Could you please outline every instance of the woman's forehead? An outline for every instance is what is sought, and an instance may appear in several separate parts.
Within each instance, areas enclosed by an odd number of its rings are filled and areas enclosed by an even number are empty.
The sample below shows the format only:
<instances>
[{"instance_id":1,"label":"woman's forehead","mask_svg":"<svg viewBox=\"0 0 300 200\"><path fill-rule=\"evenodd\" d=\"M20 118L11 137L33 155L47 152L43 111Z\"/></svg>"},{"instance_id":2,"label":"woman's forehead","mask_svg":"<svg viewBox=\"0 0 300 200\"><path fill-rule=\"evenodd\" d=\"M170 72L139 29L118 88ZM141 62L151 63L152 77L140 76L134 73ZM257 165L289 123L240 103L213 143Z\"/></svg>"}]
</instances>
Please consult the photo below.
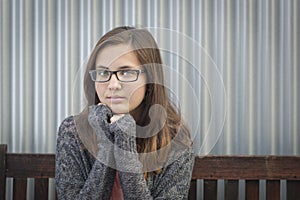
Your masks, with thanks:
<instances>
[{"instance_id":1,"label":"woman's forehead","mask_svg":"<svg viewBox=\"0 0 300 200\"><path fill-rule=\"evenodd\" d=\"M97 67L101 66L109 68L113 67L128 66L136 66L140 65L140 64L136 55L131 48L127 45L119 44L121 45L118 45L108 46L100 50L96 57L95 66Z\"/></svg>"}]
</instances>

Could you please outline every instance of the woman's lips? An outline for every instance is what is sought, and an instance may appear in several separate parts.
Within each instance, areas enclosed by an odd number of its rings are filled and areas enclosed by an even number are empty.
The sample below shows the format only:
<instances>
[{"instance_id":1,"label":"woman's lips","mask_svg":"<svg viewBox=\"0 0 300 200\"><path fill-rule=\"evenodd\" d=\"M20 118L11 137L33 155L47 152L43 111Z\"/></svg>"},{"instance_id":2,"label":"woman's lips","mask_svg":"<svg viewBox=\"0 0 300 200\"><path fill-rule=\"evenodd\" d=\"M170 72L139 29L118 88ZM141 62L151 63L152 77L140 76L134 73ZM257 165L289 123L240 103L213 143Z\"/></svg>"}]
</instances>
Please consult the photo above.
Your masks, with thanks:
<instances>
[{"instance_id":1,"label":"woman's lips","mask_svg":"<svg viewBox=\"0 0 300 200\"><path fill-rule=\"evenodd\" d=\"M107 99L110 103L114 104L121 103L125 100L125 97L117 96L109 96L111 97L107 97Z\"/></svg>"}]
</instances>

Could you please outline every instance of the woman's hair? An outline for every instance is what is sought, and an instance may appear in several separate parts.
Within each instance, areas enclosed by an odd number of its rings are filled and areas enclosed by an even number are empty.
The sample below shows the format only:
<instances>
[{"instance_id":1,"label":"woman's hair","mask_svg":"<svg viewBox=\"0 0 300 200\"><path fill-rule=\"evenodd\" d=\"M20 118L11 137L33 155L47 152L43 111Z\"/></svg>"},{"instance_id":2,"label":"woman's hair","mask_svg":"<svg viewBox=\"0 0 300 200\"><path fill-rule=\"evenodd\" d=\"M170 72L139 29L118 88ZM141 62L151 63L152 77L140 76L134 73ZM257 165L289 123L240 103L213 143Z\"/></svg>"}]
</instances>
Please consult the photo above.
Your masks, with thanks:
<instances>
[{"instance_id":1,"label":"woman's hair","mask_svg":"<svg viewBox=\"0 0 300 200\"><path fill-rule=\"evenodd\" d=\"M147 163L157 164L159 166L166 161L168 155L167 151L157 151L160 149L167 146L169 144L179 131L185 136L186 136L185 141L180 141L190 147L189 133L185 125L183 125L180 113L175 108L168 96L164 84L163 69L163 65L159 49L151 33L143 29L138 29L131 27L118 27L105 34L97 43L89 59L86 70L84 80L84 90L88 105L85 110L81 114L86 116L88 112L88 106L97 104L100 102L95 89L95 84L91 79L89 73L90 70L95 69L95 60L100 50L108 46L123 44L129 45L132 50L145 71L147 80L145 96L141 104L142 111L135 119L139 126L149 127L144 135L149 135L150 137L137 138L137 152L142 153L157 152L156 156L152 157L154 160L147 160ZM155 120L155 126L159 126L162 127L158 133L153 134L155 127L146 126L152 121L151 120ZM145 164L147 157L140 156L141 162ZM150 119L149 113L151 107L151 115L153 119ZM145 177L147 177L147 173L145 173ZM163 110L158 108L164 108Z\"/></svg>"}]
</instances>

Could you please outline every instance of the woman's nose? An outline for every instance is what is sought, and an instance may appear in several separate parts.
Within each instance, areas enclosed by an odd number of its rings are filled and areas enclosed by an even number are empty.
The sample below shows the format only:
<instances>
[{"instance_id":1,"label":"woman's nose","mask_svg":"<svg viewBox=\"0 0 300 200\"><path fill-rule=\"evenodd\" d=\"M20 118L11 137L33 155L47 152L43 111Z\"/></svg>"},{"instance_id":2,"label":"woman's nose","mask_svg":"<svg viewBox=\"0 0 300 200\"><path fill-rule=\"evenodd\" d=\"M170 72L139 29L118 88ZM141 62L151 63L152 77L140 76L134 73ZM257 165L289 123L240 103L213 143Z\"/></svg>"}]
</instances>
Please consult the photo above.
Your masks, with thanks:
<instances>
[{"instance_id":1,"label":"woman's nose","mask_svg":"<svg viewBox=\"0 0 300 200\"><path fill-rule=\"evenodd\" d=\"M108 89L112 90L117 89L121 89L121 84L119 80L117 79L116 74L114 74L110 77L112 78L108 81Z\"/></svg>"}]
</instances>

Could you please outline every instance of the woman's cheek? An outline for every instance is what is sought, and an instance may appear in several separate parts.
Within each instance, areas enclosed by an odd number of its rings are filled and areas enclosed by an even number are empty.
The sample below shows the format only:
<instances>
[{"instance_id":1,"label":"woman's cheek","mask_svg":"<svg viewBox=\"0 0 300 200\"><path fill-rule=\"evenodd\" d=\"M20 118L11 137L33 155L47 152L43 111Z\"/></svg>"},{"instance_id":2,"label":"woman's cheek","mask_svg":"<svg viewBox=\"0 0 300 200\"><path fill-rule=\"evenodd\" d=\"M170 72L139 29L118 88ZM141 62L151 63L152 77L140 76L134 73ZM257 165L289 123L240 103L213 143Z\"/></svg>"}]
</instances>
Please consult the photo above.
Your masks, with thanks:
<instances>
[{"instance_id":1,"label":"woman's cheek","mask_svg":"<svg viewBox=\"0 0 300 200\"><path fill-rule=\"evenodd\" d=\"M95 84L96 92L100 101L100 102L104 103L105 99L104 94L105 89L102 85L98 84Z\"/></svg>"},{"instance_id":2,"label":"woman's cheek","mask_svg":"<svg viewBox=\"0 0 300 200\"><path fill-rule=\"evenodd\" d=\"M140 105L144 98L145 97L146 87L147 86L143 85L137 88L133 91L130 93L132 94L129 98L130 110L132 110L136 108Z\"/></svg>"}]
</instances>

